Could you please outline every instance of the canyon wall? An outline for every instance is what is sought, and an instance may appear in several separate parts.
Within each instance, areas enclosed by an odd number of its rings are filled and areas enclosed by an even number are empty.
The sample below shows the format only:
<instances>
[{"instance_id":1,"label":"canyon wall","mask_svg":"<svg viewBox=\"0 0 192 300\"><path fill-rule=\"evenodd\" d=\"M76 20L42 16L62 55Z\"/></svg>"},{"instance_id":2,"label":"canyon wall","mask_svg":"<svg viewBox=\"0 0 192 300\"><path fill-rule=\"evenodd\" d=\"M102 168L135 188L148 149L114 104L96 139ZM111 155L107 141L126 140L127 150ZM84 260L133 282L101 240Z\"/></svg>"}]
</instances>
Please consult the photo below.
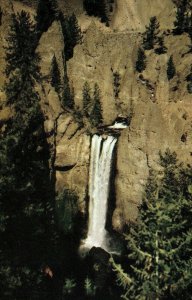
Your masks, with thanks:
<instances>
[{"instance_id":1,"label":"canyon wall","mask_svg":"<svg viewBox=\"0 0 192 300\"><path fill-rule=\"evenodd\" d=\"M148 0L116 0L109 28L107 27L96 18L88 17L83 10L82 1L67 1L67 10L76 13L83 32L83 38L81 43L74 48L74 57L67 62L68 74L71 86L74 88L75 106L82 110L82 89L86 80L93 89L94 84L98 83L102 94L101 101L104 121L104 125L112 124L118 116L126 118L131 114L132 118L130 126L122 130L117 145L117 158L115 186L116 196L116 208L113 215L113 225L116 230L120 231L126 223L136 219L138 206L141 202L150 168L158 169L159 151L164 151L168 148L178 154L178 158L186 163L192 164L192 130L192 97L187 91L185 78L189 74L192 54L188 53L189 37L185 34L178 36L174 36L169 32L173 27L173 23L175 16L175 6L171 0L158 1ZM62 54L64 42L60 23L55 21L49 29L42 36L37 50L41 56L41 69L44 79L41 85L37 86L41 99L41 103L45 118L45 128L52 155L53 165L56 172L56 188L59 193L65 187L75 190L79 197L79 206L81 211L85 213L85 200L87 192L89 165L90 142L92 131L86 126L80 126L73 113L62 108L58 95L50 84L49 76L52 58L55 53L62 76L64 72ZM150 16L157 16L164 37L167 53L158 55L152 50L146 51L147 65L141 76L135 70L137 51L142 39L141 33L149 22ZM1 106L0 116L4 121L11 115L10 109L6 107L6 100L3 91L4 78L3 71L5 64L3 47L9 24L11 11L18 11L22 8L19 2L14 1L14 3L1 1L3 12L2 25L0 26L1 40L0 56L1 66L0 70ZM176 76L168 82L167 75L167 61L172 54L176 69ZM119 96L115 98L114 87L114 75L116 71L120 76ZM29 9L33 16L34 10L23 5L22 9ZM67 11L61 0L60 5L62 10ZM7 116L3 119L3 114Z\"/></svg>"}]
</instances>

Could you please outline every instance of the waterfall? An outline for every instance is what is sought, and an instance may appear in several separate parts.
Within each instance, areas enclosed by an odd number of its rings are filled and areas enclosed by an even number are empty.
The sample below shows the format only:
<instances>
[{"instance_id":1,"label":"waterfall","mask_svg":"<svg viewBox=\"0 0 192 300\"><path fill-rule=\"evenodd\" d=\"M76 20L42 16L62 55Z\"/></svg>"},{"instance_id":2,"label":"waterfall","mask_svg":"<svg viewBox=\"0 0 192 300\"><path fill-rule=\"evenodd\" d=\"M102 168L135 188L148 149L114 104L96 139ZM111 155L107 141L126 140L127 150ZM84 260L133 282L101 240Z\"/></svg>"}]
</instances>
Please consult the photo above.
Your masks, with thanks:
<instances>
[{"instance_id":1,"label":"waterfall","mask_svg":"<svg viewBox=\"0 0 192 300\"><path fill-rule=\"evenodd\" d=\"M115 144L117 139L111 136L109 136L105 139L98 135L94 135L92 139L91 148L91 156L89 176L89 215L88 232L86 240L84 242L84 247L89 249L94 246L104 248L102 249L108 250L107 244L107 240L106 235L107 233L105 229L107 213L108 203L109 190L110 186L110 174L112 162L112 157Z\"/></svg>"}]
</instances>

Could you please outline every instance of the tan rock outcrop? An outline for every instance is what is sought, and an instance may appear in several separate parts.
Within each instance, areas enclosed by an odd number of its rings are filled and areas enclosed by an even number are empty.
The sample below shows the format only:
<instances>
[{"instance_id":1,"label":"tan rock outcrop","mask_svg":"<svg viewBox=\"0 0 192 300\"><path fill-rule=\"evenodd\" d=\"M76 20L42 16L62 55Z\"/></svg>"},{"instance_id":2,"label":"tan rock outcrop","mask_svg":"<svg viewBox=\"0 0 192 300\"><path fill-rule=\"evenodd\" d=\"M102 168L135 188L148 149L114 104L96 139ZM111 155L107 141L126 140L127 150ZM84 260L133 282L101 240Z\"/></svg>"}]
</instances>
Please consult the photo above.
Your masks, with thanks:
<instances>
[{"instance_id":1,"label":"tan rock outcrop","mask_svg":"<svg viewBox=\"0 0 192 300\"><path fill-rule=\"evenodd\" d=\"M56 145L56 155L55 159L56 177L56 188L57 192L61 192L65 188L71 189L76 192L79 197L79 206L81 211L85 213L86 206L85 199L87 194L88 178L89 163L90 149L90 137L83 132L85 131L79 130L79 125L69 116L62 116L58 120L58 127Z\"/></svg>"},{"instance_id":2,"label":"tan rock outcrop","mask_svg":"<svg viewBox=\"0 0 192 300\"><path fill-rule=\"evenodd\" d=\"M50 27L47 32L43 34L39 42L39 47L38 45L37 51L40 55L41 59L41 71L42 75L46 78L50 78L51 64L53 56L55 55L61 74L61 79L63 76L63 60L62 53L64 49L64 41L61 27L60 22L55 21Z\"/></svg>"},{"instance_id":3,"label":"tan rock outcrop","mask_svg":"<svg viewBox=\"0 0 192 300\"><path fill-rule=\"evenodd\" d=\"M92 89L94 84L98 82L101 92L103 116L105 124L111 124L115 119L119 113L122 113L121 103L124 110L127 110L130 104L130 99L133 93L131 88L132 82L130 75L133 71L133 63L130 59L134 56L133 49L136 45L137 41L137 37L133 34L131 35L127 34L103 33L97 26L94 21L90 25L84 37L83 43L77 46L76 45L73 58L68 63L68 70L72 85L73 85L75 94L75 101L77 106L82 107L82 87L87 80ZM114 77L115 72L119 73L121 78L120 85L121 85L120 89L123 93L121 99L115 99L114 92ZM130 81L125 84L126 77L130 77ZM128 62L130 63L128 67Z\"/></svg>"},{"instance_id":4,"label":"tan rock outcrop","mask_svg":"<svg viewBox=\"0 0 192 300\"><path fill-rule=\"evenodd\" d=\"M116 6L114 16L113 14L112 25L111 23L113 29L119 31L127 30L143 32L145 30L145 26L148 25L150 17L156 16L158 19L163 30L167 29L171 29L173 26L173 21L175 17L175 13L174 4L172 0L156 0L154 3L154 0L116 0Z\"/></svg>"},{"instance_id":5,"label":"tan rock outcrop","mask_svg":"<svg viewBox=\"0 0 192 300\"><path fill-rule=\"evenodd\" d=\"M41 58L41 72L44 78L42 87L39 87L39 92L41 96L41 103L44 114L46 118L45 123L45 129L47 133L50 146L55 157L54 166L56 170L56 190L59 194L65 187L75 191L79 197L79 206L80 210L85 212L85 199L87 190L90 142L90 138L81 130L79 130L79 124L74 119L72 114L64 112L59 95L54 90L50 83L50 78L51 62L54 54L55 55L61 72L61 78L64 74L63 64L64 65L62 53L64 49L64 42L60 22L54 22L47 32L42 35L37 50L40 54Z\"/></svg>"}]
</instances>

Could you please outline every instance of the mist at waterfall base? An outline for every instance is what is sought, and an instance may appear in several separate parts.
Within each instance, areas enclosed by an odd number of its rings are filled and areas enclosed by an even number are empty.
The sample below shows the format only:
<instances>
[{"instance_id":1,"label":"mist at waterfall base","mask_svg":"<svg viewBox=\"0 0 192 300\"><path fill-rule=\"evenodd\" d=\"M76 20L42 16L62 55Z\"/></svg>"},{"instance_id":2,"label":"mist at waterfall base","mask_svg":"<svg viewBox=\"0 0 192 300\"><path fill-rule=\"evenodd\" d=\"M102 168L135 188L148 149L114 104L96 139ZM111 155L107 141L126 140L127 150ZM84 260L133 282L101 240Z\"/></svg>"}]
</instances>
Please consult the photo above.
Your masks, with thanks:
<instances>
[{"instance_id":1,"label":"mist at waterfall base","mask_svg":"<svg viewBox=\"0 0 192 300\"><path fill-rule=\"evenodd\" d=\"M106 224L108 205L108 201L110 190L110 180L112 165L114 148L118 138L111 136L107 136L105 139L101 136L95 135L92 137L91 150L91 155L89 177L89 212L88 231L86 239L82 241L80 248L80 252L83 256L87 252L93 247L98 247L103 249L107 252L111 253L118 254L119 251L112 238L106 230Z\"/></svg>"}]
</instances>

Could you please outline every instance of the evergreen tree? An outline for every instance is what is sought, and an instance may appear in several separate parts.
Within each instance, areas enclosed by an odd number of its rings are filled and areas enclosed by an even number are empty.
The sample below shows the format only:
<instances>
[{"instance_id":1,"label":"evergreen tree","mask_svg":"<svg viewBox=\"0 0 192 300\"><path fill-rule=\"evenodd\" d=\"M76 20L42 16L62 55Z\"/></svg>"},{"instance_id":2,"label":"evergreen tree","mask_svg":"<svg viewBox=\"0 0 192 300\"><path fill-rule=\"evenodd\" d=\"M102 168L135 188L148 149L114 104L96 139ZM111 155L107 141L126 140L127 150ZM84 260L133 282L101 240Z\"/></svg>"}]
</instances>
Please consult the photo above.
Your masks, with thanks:
<instances>
[{"instance_id":1,"label":"evergreen tree","mask_svg":"<svg viewBox=\"0 0 192 300\"><path fill-rule=\"evenodd\" d=\"M188 0L182 0L180 4L177 9L176 17L176 21L174 23L175 27L173 31L175 35L176 34L179 35L185 32L186 32L187 28L187 6Z\"/></svg>"},{"instance_id":2,"label":"evergreen tree","mask_svg":"<svg viewBox=\"0 0 192 300\"><path fill-rule=\"evenodd\" d=\"M93 95L94 105L92 111L90 115L91 123L92 121L93 126L97 126L102 123L103 119L102 120L102 115L101 102L100 104L101 99L101 95L100 90L98 84L95 84L94 89L94 97Z\"/></svg>"},{"instance_id":3,"label":"evergreen tree","mask_svg":"<svg viewBox=\"0 0 192 300\"><path fill-rule=\"evenodd\" d=\"M57 61L55 55L54 55L52 60L51 67L51 83L52 85L55 89L58 94L59 94L61 87L61 79L60 72Z\"/></svg>"},{"instance_id":4,"label":"evergreen tree","mask_svg":"<svg viewBox=\"0 0 192 300\"><path fill-rule=\"evenodd\" d=\"M113 73L113 78L114 92L115 98L118 98L120 90L120 85L121 77L119 73L118 72L114 72L116 73Z\"/></svg>"},{"instance_id":5,"label":"evergreen tree","mask_svg":"<svg viewBox=\"0 0 192 300\"><path fill-rule=\"evenodd\" d=\"M167 68L167 74L168 80L171 80L175 75L176 71L173 60L173 57L172 54L168 61Z\"/></svg>"},{"instance_id":6,"label":"evergreen tree","mask_svg":"<svg viewBox=\"0 0 192 300\"><path fill-rule=\"evenodd\" d=\"M106 24L108 27L109 23L109 20L108 15L107 8L105 0L100 0L98 3L98 15L101 19L101 22Z\"/></svg>"},{"instance_id":7,"label":"evergreen tree","mask_svg":"<svg viewBox=\"0 0 192 300\"><path fill-rule=\"evenodd\" d=\"M147 50L153 49L158 37L157 37L159 33L159 24L156 17L151 17L150 20L149 26L146 27L146 30L143 37L143 47L146 51Z\"/></svg>"},{"instance_id":8,"label":"evergreen tree","mask_svg":"<svg viewBox=\"0 0 192 300\"><path fill-rule=\"evenodd\" d=\"M167 51L167 49L165 45L164 46L164 41L162 36L158 38L158 44L156 50L155 48L155 53L160 54L158 55L162 54L165 54Z\"/></svg>"},{"instance_id":9,"label":"evergreen tree","mask_svg":"<svg viewBox=\"0 0 192 300\"><path fill-rule=\"evenodd\" d=\"M47 31L50 26L51 26L52 22L58 18L59 14L57 2L57 0L39 0L38 3L36 15L36 28L38 35L38 39L39 39L42 33Z\"/></svg>"},{"instance_id":10,"label":"evergreen tree","mask_svg":"<svg viewBox=\"0 0 192 300\"><path fill-rule=\"evenodd\" d=\"M141 48L139 48L138 51L136 65L135 64L136 71L141 72L144 70L145 70L146 66L146 56L144 50Z\"/></svg>"},{"instance_id":11,"label":"evergreen tree","mask_svg":"<svg viewBox=\"0 0 192 300\"><path fill-rule=\"evenodd\" d=\"M71 28L71 35L73 38L73 49L77 43L81 42L82 37L81 30L78 24L78 21L75 14L74 13L69 17L69 21L68 21Z\"/></svg>"},{"instance_id":12,"label":"evergreen tree","mask_svg":"<svg viewBox=\"0 0 192 300\"><path fill-rule=\"evenodd\" d=\"M107 6L105 0L84 0L83 5L84 3L84 8L88 14L88 15L98 17L101 19L101 22L108 24L109 20L107 12Z\"/></svg>"},{"instance_id":13,"label":"evergreen tree","mask_svg":"<svg viewBox=\"0 0 192 300\"><path fill-rule=\"evenodd\" d=\"M191 38L191 42L190 40L191 44L189 46L188 44L189 49L188 53L192 53L192 40Z\"/></svg>"},{"instance_id":14,"label":"evergreen tree","mask_svg":"<svg viewBox=\"0 0 192 300\"><path fill-rule=\"evenodd\" d=\"M69 80L67 72L67 66L65 62L64 71L64 81L63 79L64 83L63 92L62 101L63 107L69 109L67 108L72 109L74 108L74 96L72 92L70 87Z\"/></svg>"},{"instance_id":15,"label":"evergreen tree","mask_svg":"<svg viewBox=\"0 0 192 300\"><path fill-rule=\"evenodd\" d=\"M83 97L83 110L87 116L89 115L90 107L92 102L91 97L91 90L89 85L88 82L84 82L86 83L84 84L82 93Z\"/></svg>"},{"instance_id":16,"label":"evergreen tree","mask_svg":"<svg viewBox=\"0 0 192 300\"><path fill-rule=\"evenodd\" d=\"M187 28L187 31L192 42L192 12L189 16L188 14Z\"/></svg>"},{"instance_id":17,"label":"evergreen tree","mask_svg":"<svg viewBox=\"0 0 192 300\"><path fill-rule=\"evenodd\" d=\"M39 55L35 51L35 42L36 38L35 31L35 25L31 22L29 14L23 11L21 13L16 15L14 13L12 16L12 22L10 27L10 31L9 35L7 39L8 47L5 47L6 51L6 55L5 58L7 62L6 68L5 72L8 77L13 70L22 69L22 74L29 76L27 70L30 70L30 75L37 80L39 75L39 69L38 65L39 59ZM24 73L26 69L26 74Z\"/></svg>"},{"instance_id":18,"label":"evergreen tree","mask_svg":"<svg viewBox=\"0 0 192 300\"><path fill-rule=\"evenodd\" d=\"M2 19L3 13L1 7L0 8L0 27L2 24Z\"/></svg>"},{"instance_id":19,"label":"evergreen tree","mask_svg":"<svg viewBox=\"0 0 192 300\"><path fill-rule=\"evenodd\" d=\"M189 52L187 53L192 53L192 14L190 15L188 15L187 30L188 33L190 38L190 42L191 42L189 46Z\"/></svg>"},{"instance_id":20,"label":"evergreen tree","mask_svg":"<svg viewBox=\"0 0 192 300\"><path fill-rule=\"evenodd\" d=\"M74 230L75 220L76 217L78 212L78 205L77 207L78 198L75 192L71 190L65 189L58 195L57 200L57 213L59 222L59 226L64 233L65 234L69 234L73 233Z\"/></svg>"},{"instance_id":21,"label":"evergreen tree","mask_svg":"<svg viewBox=\"0 0 192 300\"><path fill-rule=\"evenodd\" d=\"M189 74L187 75L186 79L188 83L187 85L187 89L190 94L192 93L192 67L191 65L191 70Z\"/></svg>"},{"instance_id":22,"label":"evergreen tree","mask_svg":"<svg viewBox=\"0 0 192 300\"><path fill-rule=\"evenodd\" d=\"M125 235L128 243L129 257L131 264L131 270L127 273L119 266L112 261L114 269L117 274L119 283L125 288L126 292L124 299L190 299L192 279L191 280L192 268L191 270L192 262L191 258L192 250L192 233L190 221L192 210L192 184L191 170L184 170L182 166L177 162L176 155L167 151L164 156L160 155L160 161L161 165L164 169L164 177L160 180L154 172L150 176L146 191L146 197L142 206L140 209L138 221L136 225L130 227L129 234Z\"/></svg>"},{"instance_id":23,"label":"evergreen tree","mask_svg":"<svg viewBox=\"0 0 192 300\"><path fill-rule=\"evenodd\" d=\"M72 15L68 17L64 17L64 16L61 12L60 15L60 19L62 27L63 34L65 42L65 46L64 50L65 56L66 61L73 57L73 51L75 46L81 42L82 37L81 30L78 24L77 18L76 18L75 14L72 14Z\"/></svg>"},{"instance_id":24,"label":"evergreen tree","mask_svg":"<svg viewBox=\"0 0 192 300\"><path fill-rule=\"evenodd\" d=\"M8 102L12 104L15 112L13 117L8 122L5 131L1 134L0 149L0 212L0 238L1 242L0 249L0 287L2 299L14 299L18 300L31 299L47 299L47 293L42 287L42 276L40 272L40 267L43 262L49 258L53 248L54 241L52 204L50 198L52 194L49 179L49 168L48 163L49 153L45 137L43 122L43 116L40 109L39 100L39 96L35 89L35 77L39 78L38 56L32 55L29 45L34 39L32 34L33 30L33 26L30 22L28 14L22 12L17 15L12 15L14 20L8 40L10 43L8 46L6 55L7 63L6 71L9 76L8 81L5 88L7 96ZM20 49L20 65L15 61Z\"/></svg>"}]
</instances>

